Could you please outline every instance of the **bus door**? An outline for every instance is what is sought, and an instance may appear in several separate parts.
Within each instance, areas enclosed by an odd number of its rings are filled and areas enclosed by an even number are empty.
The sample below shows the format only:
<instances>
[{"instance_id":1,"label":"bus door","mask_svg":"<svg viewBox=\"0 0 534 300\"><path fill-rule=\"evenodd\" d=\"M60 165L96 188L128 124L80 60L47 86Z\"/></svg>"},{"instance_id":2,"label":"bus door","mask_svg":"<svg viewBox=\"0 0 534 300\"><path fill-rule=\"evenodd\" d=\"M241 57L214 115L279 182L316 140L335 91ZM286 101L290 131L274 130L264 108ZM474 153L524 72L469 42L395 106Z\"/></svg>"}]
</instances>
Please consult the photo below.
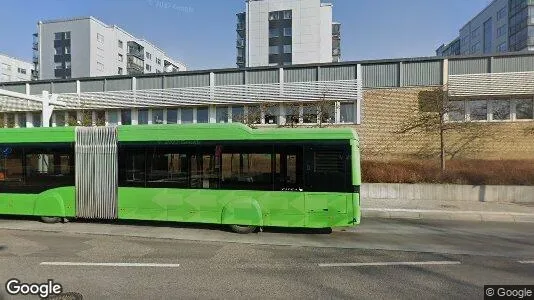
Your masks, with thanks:
<instances>
[{"instance_id":1,"label":"bus door","mask_svg":"<svg viewBox=\"0 0 534 300\"><path fill-rule=\"evenodd\" d=\"M351 205L352 201L352 196L349 192L350 186L350 147L347 145L311 145L304 148L304 182L306 211L309 217L307 226L318 227L328 227L346 223L347 205Z\"/></svg>"}]
</instances>

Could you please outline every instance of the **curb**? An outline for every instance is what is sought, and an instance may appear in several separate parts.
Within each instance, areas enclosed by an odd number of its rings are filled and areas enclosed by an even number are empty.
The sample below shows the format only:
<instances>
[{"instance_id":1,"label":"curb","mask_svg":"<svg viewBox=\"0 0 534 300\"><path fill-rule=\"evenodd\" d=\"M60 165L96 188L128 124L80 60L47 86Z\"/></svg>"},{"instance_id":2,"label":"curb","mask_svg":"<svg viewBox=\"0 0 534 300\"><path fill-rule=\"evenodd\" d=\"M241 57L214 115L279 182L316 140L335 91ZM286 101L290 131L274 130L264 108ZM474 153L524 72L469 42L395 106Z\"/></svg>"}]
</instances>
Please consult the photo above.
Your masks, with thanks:
<instances>
[{"instance_id":1,"label":"curb","mask_svg":"<svg viewBox=\"0 0 534 300\"><path fill-rule=\"evenodd\" d=\"M394 209L372 208L362 208L362 218L375 218L400 219L440 220L469 221L492 222L523 223L534 223L534 214L523 213L505 212L477 211L462 211L430 210L408 209Z\"/></svg>"}]
</instances>

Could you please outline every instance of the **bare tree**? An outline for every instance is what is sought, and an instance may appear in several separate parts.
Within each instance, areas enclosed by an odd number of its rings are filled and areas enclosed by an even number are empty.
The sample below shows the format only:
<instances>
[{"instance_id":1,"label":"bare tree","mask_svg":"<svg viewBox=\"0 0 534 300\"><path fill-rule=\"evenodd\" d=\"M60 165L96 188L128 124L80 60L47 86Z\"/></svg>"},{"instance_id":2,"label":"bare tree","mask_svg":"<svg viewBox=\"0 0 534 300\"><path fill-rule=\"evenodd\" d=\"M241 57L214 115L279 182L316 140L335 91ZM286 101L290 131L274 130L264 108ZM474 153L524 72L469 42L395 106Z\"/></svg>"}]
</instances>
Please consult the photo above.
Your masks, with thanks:
<instances>
[{"instance_id":1,"label":"bare tree","mask_svg":"<svg viewBox=\"0 0 534 300\"><path fill-rule=\"evenodd\" d=\"M447 86L443 86L430 91L423 91L419 93L419 104L416 112L403 123L400 129L395 132L398 134L406 134L415 132L434 133L439 136L439 154L441 170L443 173L447 167L445 165L447 156L453 157L477 140L483 136L481 127L477 124L463 120L464 113L463 102L459 101L451 101L448 97ZM457 138L446 139L447 132L456 133ZM425 156L429 156L430 147L424 147ZM452 119L448 121L447 117Z\"/></svg>"}]
</instances>

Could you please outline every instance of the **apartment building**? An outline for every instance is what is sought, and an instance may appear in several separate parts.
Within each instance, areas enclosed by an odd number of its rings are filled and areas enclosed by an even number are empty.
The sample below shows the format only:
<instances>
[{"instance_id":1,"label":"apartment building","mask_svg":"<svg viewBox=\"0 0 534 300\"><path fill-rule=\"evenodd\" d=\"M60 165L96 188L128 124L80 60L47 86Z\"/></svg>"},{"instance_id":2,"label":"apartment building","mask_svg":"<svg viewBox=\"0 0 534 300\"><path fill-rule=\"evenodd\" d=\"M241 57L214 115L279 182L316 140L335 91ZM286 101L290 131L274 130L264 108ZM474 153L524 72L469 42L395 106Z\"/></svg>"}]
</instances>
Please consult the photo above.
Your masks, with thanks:
<instances>
[{"instance_id":1,"label":"apartment building","mask_svg":"<svg viewBox=\"0 0 534 300\"><path fill-rule=\"evenodd\" d=\"M38 22L37 31L34 35L34 41L33 45L34 55L33 60L40 79L72 78L147 73L174 72L186 70L186 66L182 63L169 57L164 51L146 40L137 38L126 31L115 25L108 25L93 17L84 17L62 20L42 21Z\"/></svg>"},{"instance_id":2,"label":"apartment building","mask_svg":"<svg viewBox=\"0 0 534 300\"><path fill-rule=\"evenodd\" d=\"M31 80L33 71L33 63L25 61L2 54L0 54L0 82L21 81L26 81Z\"/></svg>"},{"instance_id":3,"label":"apartment building","mask_svg":"<svg viewBox=\"0 0 534 300\"><path fill-rule=\"evenodd\" d=\"M460 29L458 38L447 44L442 45L435 51L438 56L486 54L509 52L524 51L534 51L534 0L494 0L491 3Z\"/></svg>"},{"instance_id":4,"label":"apartment building","mask_svg":"<svg viewBox=\"0 0 534 300\"><path fill-rule=\"evenodd\" d=\"M341 39L340 32L341 24L332 20L332 4L323 3L319 0L246 0L246 8L245 12L237 14L237 58L236 62L238 67L249 67L273 65L284 65L334 62L340 61L341 55L340 47Z\"/></svg>"}]
</instances>

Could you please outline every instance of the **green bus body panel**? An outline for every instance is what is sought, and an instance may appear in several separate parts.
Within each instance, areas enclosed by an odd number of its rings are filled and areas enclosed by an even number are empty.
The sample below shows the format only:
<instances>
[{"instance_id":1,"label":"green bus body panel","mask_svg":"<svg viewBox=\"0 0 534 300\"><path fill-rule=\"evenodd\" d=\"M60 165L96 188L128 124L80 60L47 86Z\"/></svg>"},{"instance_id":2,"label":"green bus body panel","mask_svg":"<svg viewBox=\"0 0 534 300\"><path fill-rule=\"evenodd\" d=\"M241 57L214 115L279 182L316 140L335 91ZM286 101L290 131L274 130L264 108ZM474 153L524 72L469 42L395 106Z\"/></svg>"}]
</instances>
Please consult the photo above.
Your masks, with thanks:
<instances>
[{"instance_id":1,"label":"green bus body panel","mask_svg":"<svg viewBox=\"0 0 534 300\"><path fill-rule=\"evenodd\" d=\"M130 219L208 223L221 224L232 224L266 226L303 227L333 227L353 225L354 209L353 194L333 193L315 193L293 192L230 190L174 189L168 188L150 188L120 187L118 204L119 210L119 219Z\"/></svg>"},{"instance_id":2,"label":"green bus body panel","mask_svg":"<svg viewBox=\"0 0 534 300\"><path fill-rule=\"evenodd\" d=\"M73 143L75 140L75 127L38 127L34 128L4 128L0 129L0 144L7 143L5 144L26 143Z\"/></svg>"},{"instance_id":3,"label":"green bus body panel","mask_svg":"<svg viewBox=\"0 0 534 300\"><path fill-rule=\"evenodd\" d=\"M241 123L219 124L214 124L206 123L204 124L193 124L145 125L141 126L137 125L121 126L118 127L118 138L119 142L160 141L237 141L250 141L261 140L266 141L271 140L275 141L288 140L354 140L358 146L358 137L354 130L346 128L267 128L253 129Z\"/></svg>"},{"instance_id":4,"label":"green bus body panel","mask_svg":"<svg viewBox=\"0 0 534 300\"><path fill-rule=\"evenodd\" d=\"M73 217L76 215L75 210L75 187L63 187L61 188L51 189L39 194L16 194L0 193L0 214L27 215L65 217Z\"/></svg>"},{"instance_id":5,"label":"green bus body panel","mask_svg":"<svg viewBox=\"0 0 534 300\"><path fill-rule=\"evenodd\" d=\"M349 226L359 224L360 220L360 201L358 193L333 193L274 191L186 189L119 187L118 192L119 219L131 219L250 225L300 227L309 227L313 228ZM357 134L350 128L273 128L253 129L243 124L211 124L183 124L118 126L118 142L185 142L193 143L203 141L283 141L314 140L344 140L350 143L352 151L352 182L355 187L361 185L359 142ZM76 216L75 187L64 187L49 190L39 194L4 194L0 193L0 214L9 214L72 217ZM54 127L50 128L16 128L0 129L0 144L49 143L73 143L75 139L75 127Z\"/></svg>"}]
</instances>

